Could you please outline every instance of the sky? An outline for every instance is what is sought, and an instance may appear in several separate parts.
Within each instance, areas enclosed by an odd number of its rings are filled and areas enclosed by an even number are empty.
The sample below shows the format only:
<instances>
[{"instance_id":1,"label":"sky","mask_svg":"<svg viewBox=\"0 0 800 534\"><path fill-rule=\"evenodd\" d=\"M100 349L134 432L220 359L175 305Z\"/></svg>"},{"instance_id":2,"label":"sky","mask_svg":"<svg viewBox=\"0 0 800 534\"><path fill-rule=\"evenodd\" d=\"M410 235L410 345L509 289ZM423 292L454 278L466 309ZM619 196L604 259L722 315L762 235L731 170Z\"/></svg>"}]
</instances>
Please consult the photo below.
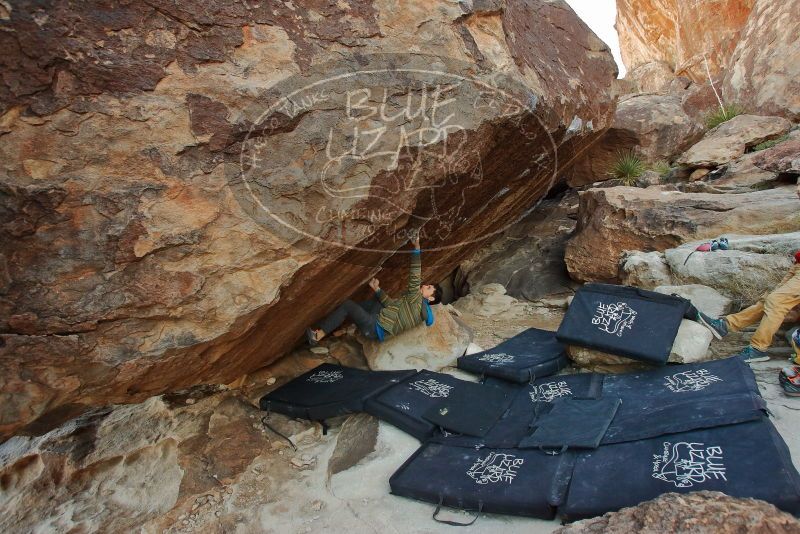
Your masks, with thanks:
<instances>
[{"instance_id":1,"label":"sky","mask_svg":"<svg viewBox=\"0 0 800 534\"><path fill-rule=\"evenodd\" d=\"M616 15L616 0L565 0L578 15L594 32L598 37L608 44L617 63L619 70L619 77L622 78L625 74L626 70L621 58L618 35L614 27Z\"/></svg>"}]
</instances>

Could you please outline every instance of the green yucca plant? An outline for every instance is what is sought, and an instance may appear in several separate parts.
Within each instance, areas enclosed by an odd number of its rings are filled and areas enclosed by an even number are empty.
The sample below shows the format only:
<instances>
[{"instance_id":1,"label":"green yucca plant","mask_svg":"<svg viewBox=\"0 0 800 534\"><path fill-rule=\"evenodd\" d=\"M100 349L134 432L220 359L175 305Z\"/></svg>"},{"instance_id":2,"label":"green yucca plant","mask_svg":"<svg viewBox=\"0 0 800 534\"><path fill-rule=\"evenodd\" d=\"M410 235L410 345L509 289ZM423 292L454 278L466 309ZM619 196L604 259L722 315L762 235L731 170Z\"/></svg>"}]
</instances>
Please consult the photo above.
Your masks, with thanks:
<instances>
[{"instance_id":1,"label":"green yucca plant","mask_svg":"<svg viewBox=\"0 0 800 534\"><path fill-rule=\"evenodd\" d=\"M641 158L632 151L622 151L617 153L616 159L612 164L609 173L615 177L621 180L622 184L627 186L631 186L635 185L638 178L647 170L647 166Z\"/></svg>"},{"instance_id":2,"label":"green yucca plant","mask_svg":"<svg viewBox=\"0 0 800 534\"><path fill-rule=\"evenodd\" d=\"M717 109L708 113L705 118L706 128L711 129L735 117L744 113L744 109L737 104L726 104Z\"/></svg>"}]
</instances>

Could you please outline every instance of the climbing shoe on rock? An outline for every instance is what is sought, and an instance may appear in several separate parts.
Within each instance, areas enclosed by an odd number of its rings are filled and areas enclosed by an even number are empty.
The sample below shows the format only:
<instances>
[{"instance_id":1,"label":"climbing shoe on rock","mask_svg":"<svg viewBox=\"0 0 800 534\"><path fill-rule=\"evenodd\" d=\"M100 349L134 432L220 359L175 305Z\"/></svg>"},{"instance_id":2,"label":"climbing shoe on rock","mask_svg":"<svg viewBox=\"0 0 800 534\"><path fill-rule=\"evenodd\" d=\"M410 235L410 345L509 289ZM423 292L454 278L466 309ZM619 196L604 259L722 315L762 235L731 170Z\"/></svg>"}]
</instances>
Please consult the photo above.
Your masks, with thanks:
<instances>
[{"instance_id":1,"label":"climbing shoe on rock","mask_svg":"<svg viewBox=\"0 0 800 534\"><path fill-rule=\"evenodd\" d=\"M316 338L316 335L315 331L310 328L306 328L306 338L308 342L308 343L311 347L315 347L318 346L318 342Z\"/></svg>"},{"instance_id":2,"label":"climbing shoe on rock","mask_svg":"<svg viewBox=\"0 0 800 534\"><path fill-rule=\"evenodd\" d=\"M697 313L696 321L707 327L717 339L721 339L728 334L728 329L727 324L724 319L715 319L699 311Z\"/></svg>"},{"instance_id":3,"label":"climbing shoe on rock","mask_svg":"<svg viewBox=\"0 0 800 534\"><path fill-rule=\"evenodd\" d=\"M742 359L745 363L762 362L767 361L770 359L766 352L758 350L751 346L748 346L735 356Z\"/></svg>"}]
</instances>

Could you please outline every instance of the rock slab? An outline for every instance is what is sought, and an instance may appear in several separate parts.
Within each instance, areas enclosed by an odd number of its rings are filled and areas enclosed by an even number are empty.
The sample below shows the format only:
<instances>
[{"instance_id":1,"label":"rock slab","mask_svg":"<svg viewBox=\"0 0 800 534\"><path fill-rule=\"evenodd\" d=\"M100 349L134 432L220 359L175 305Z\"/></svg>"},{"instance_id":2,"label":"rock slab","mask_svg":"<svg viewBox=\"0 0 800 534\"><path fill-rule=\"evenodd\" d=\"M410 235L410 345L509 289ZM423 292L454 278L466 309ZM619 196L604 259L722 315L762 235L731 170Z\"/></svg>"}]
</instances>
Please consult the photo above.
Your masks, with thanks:
<instances>
[{"instance_id":1,"label":"rock slab","mask_svg":"<svg viewBox=\"0 0 800 534\"><path fill-rule=\"evenodd\" d=\"M713 317L720 317L730 312L732 307L732 303L731 299L725 296L718 291L708 286L697 284L690 284L686 285L664 285L655 287L653 291L664 294L671 295L677 295L691 301L696 308L706 314Z\"/></svg>"},{"instance_id":2,"label":"rock slab","mask_svg":"<svg viewBox=\"0 0 800 534\"><path fill-rule=\"evenodd\" d=\"M696 322L683 319L680 325L668 359L669 363L692 363L704 361L710 357L708 350L713 337L709 330ZM603 372L624 372L630 370L652 368L649 364L625 357L607 353L594 349L570 345L567 349L567 354L578 366L589 370Z\"/></svg>"},{"instance_id":3,"label":"rock slab","mask_svg":"<svg viewBox=\"0 0 800 534\"><path fill-rule=\"evenodd\" d=\"M572 278L579 281L617 281L620 274L619 265L624 251L662 251L696 239L710 239L733 233L773 234L800 230L800 220L797 216L797 195L792 187L784 187L741 194L684 193L663 186L644 189L627 187L594 188L581 192L577 228L566 247L565 262ZM706 282L685 280L686 284Z\"/></svg>"},{"instance_id":4,"label":"rock slab","mask_svg":"<svg viewBox=\"0 0 800 534\"><path fill-rule=\"evenodd\" d=\"M428 369L437 371L449 366L455 366L457 357L463 356L473 338L472 330L458 318L454 316L442 305L434 305L432 309L435 317L434 324L429 327L424 324L419 325L398 336L389 336L383 343L361 338L369 369L378 370Z\"/></svg>"},{"instance_id":5,"label":"rock slab","mask_svg":"<svg viewBox=\"0 0 800 534\"><path fill-rule=\"evenodd\" d=\"M741 533L764 534L792 534L800 531L800 522L789 514L764 501L731 497L720 492L700 491L687 494L668 493L634 507L630 507L595 518L579 521L555 530L553 534L626 534L635 532L643 534L659 534L668 532L676 534L737 534Z\"/></svg>"},{"instance_id":6,"label":"rock slab","mask_svg":"<svg viewBox=\"0 0 800 534\"><path fill-rule=\"evenodd\" d=\"M764 294L774 288L789 270L792 260L786 255L757 253L740 250L717 251L706 253L696 253L686 260L695 247L690 245L665 251L665 258L675 279L687 284L700 284L711 287L731 299L736 309L753 304Z\"/></svg>"},{"instance_id":7,"label":"rock slab","mask_svg":"<svg viewBox=\"0 0 800 534\"><path fill-rule=\"evenodd\" d=\"M747 149L765 141L780 137L789 131L791 124L787 119L780 117L760 116L743 114L736 116L707 132L701 140L690 148L676 160L678 164L694 168L699 167L712 168L726 164L743 155Z\"/></svg>"},{"instance_id":8,"label":"rock slab","mask_svg":"<svg viewBox=\"0 0 800 534\"><path fill-rule=\"evenodd\" d=\"M622 284L647 289L653 289L660 286L670 286L672 282L672 276L662 252L650 252L628 251L623 253L620 263L620 280Z\"/></svg>"},{"instance_id":9,"label":"rock slab","mask_svg":"<svg viewBox=\"0 0 800 534\"><path fill-rule=\"evenodd\" d=\"M800 175L800 136L783 142L771 148L759 152L753 158L753 164L757 167L769 172Z\"/></svg>"}]
</instances>

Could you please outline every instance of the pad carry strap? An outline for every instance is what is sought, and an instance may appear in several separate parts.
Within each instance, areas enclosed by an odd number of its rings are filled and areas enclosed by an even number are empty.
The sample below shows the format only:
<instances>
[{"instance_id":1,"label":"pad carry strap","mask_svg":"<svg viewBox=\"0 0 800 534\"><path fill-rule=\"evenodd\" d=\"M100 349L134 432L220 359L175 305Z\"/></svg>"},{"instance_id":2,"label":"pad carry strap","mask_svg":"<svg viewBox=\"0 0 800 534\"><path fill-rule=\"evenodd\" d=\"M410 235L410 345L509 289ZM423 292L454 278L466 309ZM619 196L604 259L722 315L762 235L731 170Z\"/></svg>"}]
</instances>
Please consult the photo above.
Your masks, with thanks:
<instances>
[{"instance_id":1,"label":"pad carry strap","mask_svg":"<svg viewBox=\"0 0 800 534\"><path fill-rule=\"evenodd\" d=\"M536 378L535 372L534 374L531 369L528 369L529 377L529 385L532 385Z\"/></svg>"},{"instance_id":2,"label":"pad carry strap","mask_svg":"<svg viewBox=\"0 0 800 534\"><path fill-rule=\"evenodd\" d=\"M443 500L443 495L439 495L439 501L435 510L432 515L432 519L440 523L445 524L452 526L470 526L474 524L482 511L483 503L482 501L479 501L478 506L478 510L474 518L470 522L466 523L462 523L454 521L439 519L437 516L442 506Z\"/></svg>"}]
</instances>

